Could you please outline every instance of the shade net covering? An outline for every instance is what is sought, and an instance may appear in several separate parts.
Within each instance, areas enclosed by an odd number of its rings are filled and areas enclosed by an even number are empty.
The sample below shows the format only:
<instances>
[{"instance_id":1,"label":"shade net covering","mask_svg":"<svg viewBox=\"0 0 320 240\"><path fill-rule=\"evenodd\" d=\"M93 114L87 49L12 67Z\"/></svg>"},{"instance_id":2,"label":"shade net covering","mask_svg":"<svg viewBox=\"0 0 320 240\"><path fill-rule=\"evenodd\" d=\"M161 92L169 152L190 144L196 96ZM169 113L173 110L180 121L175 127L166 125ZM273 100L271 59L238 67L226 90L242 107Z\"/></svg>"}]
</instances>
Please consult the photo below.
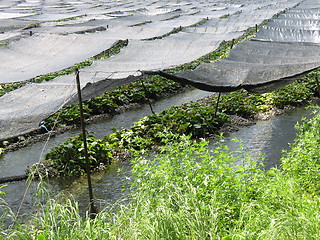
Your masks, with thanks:
<instances>
[{"instance_id":1,"label":"shade net covering","mask_svg":"<svg viewBox=\"0 0 320 240\"><path fill-rule=\"evenodd\" d=\"M127 46L122 49L120 53L104 60L95 61L91 66L81 69L80 78L84 97L89 98L101 93L138 79L143 71L158 71L178 66L195 60L217 49L221 42L239 37L249 28L259 24L286 9L296 5L303 0L231 1L232 0L219 1L85 1L78 0L64 5L55 1L28 2L18 1L14 2L6 1L8 5L4 12L22 12L31 14L14 20L41 23L36 28L18 29L13 30L23 33L21 39L15 41L4 47L0 47L0 82L25 81L33 77L63 68L106 49L121 38L129 39ZM21 88L6 94L0 97L0 140L6 139L29 132L38 128L40 122L66 104L75 103L76 89L74 85L75 75L67 75L58 77L48 82L38 83L29 83ZM50 20L83 15L87 15L66 21L48 22ZM34 10L30 12L29 4L34 4ZM33 36L28 36L23 34L28 34L31 29ZM86 31L80 35L75 33L79 31ZM6 35L11 32L5 30Z\"/></svg>"},{"instance_id":2,"label":"shade net covering","mask_svg":"<svg viewBox=\"0 0 320 240\"><path fill-rule=\"evenodd\" d=\"M185 71L172 75L161 71L159 74L167 78L180 82L190 84L204 90L211 91L233 91L240 88L244 88L253 91L260 92L271 91L291 82L320 66L320 47L319 43L320 23L320 6L318 1L312 0L306 0L275 18L258 32L256 39L246 41L240 44L231 50L228 57L216 63L201 63L194 71Z\"/></svg>"},{"instance_id":3,"label":"shade net covering","mask_svg":"<svg viewBox=\"0 0 320 240\"><path fill-rule=\"evenodd\" d=\"M39 75L45 74L63 69L71 66L75 64L98 54L114 45L116 41L111 39L105 39L98 33L93 35L66 35L68 36L51 34L41 35L35 35L10 44L8 46L0 48L0 83L7 83L27 80Z\"/></svg>"}]
</instances>

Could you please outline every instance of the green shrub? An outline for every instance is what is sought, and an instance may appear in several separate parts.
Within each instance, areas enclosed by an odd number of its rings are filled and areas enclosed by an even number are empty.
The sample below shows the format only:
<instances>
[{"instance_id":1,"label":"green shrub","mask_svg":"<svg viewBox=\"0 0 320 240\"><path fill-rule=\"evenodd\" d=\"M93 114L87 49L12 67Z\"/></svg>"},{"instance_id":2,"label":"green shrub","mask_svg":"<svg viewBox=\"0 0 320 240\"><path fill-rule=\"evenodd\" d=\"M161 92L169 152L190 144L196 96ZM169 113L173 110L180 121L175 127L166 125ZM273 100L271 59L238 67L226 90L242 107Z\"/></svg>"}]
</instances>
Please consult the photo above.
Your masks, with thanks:
<instances>
[{"instance_id":1,"label":"green shrub","mask_svg":"<svg viewBox=\"0 0 320 240\"><path fill-rule=\"evenodd\" d=\"M275 107L282 108L287 105L293 105L295 106L303 104L301 103L306 103L315 93L311 88L307 87L308 83L306 82L301 82L297 81L292 83L286 87L277 90L273 92L273 99Z\"/></svg>"},{"instance_id":2,"label":"green shrub","mask_svg":"<svg viewBox=\"0 0 320 240\"><path fill-rule=\"evenodd\" d=\"M215 118L215 110L213 107L203 104L195 102L190 102L179 106L172 107L146 120L146 125L150 125L150 128L153 128L153 124L158 125L160 124L168 127L173 132L176 134L192 135L193 138L200 138L207 137L214 134L222 125L230 120L226 114L221 113L217 113L217 116Z\"/></svg>"},{"instance_id":3,"label":"green shrub","mask_svg":"<svg viewBox=\"0 0 320 240\"><path fill-rule=\"evenodd\" d=\"M257 162L251 162L249 156L243 155L242 160L247 164L243 165L235 165L237 153L230 151L227 147L217 144L211 152L206 141L194 142L180 138L180 142L172 143L161 148L163 152L154 158L146 160L139 158L134 161L132 172L135 178L135 182L133 186L136 191L135 197L141 200L146 208L148 216L154 218L143 222L142 224L150 224L155 221L163 228L159 231L151 226L152 230L148 233L152 235L154 230L161 239L187 239L193 235L192 231L196 228L201 228L201 224L205 225L210 223L216 226L211 226L222 232L236 224L240 214L240 210L242 205L247 202L258 197L258 186L255 184L264 178L262 171L257 166ZM191 213L200 214L200 219L193 218ZM205 231L201 233L201 240L209 233ZM192 219L182 219L184 214ZM177 235L174 237L169 237L170 232ZM193 226L188 226L188 221L191 220L196 222L190 222ZM162 210L166 213L161 217L160 213ZM143 215L144 209L139 209ZM190 232L189 227L194 229ZM218 234L213 232L210 234ZM178 224L174 223L176 220Z\"/></svg>"},{"instance_id":4,"label":"green shrub","mask_svg":"<svg viewBox=\"0 0 320 240\"><path fill-rule=\"evenodd\" d=\"M60 110L56 113L47 118L45 125L50 128L51 128L57 123L60 125L64 126L69 125L73 125L80 126L80 114L79 105L75 104L73 105L67 106ZM85 118L89 117L92 111L87 104L83 104L83 113Z\"/></svg>"},{"instance_id":5,"label":"green shrub","mask_svg":"<svg viewBox=\"0 0 320 240\"><path fill-rule=\"evenodd\" d=\"M191 141L189 137L176 135L171 137L170 143L161 147L159 152L152 158L139 155L132 160L132 192L129 196L125 196L126 201L131 200L125 205L117 205L102 210L93 221L88 215L84 218L80 216L78 204L70 200L62 204L52 199L34 216L27 222L23 224L16 224L13 228L5 229L0 227L0 238L9 239L168 239L277 239L281 240L302 239L318 239L320 235L320 196L318 192L319 158L318 152L319 140L319 113L313 119L306 121L300 125L300 132L292 149L292 153L287 153L283 160L283 170L277 169L263 170L263 166L257 162L253 162L248 154L241 149L232 151L218 142L213 146L209 147L206 141ZM241 164L236 163L241 160Z\"/></svg>"},{"instance_id":6,"label":"green shrub","mask_svg":"<svg viewBox=\"0 0 320 240\"><path fill-rule=\"evenodd\" d=\"M108 113L113 114L115 113L116 109L118 106L112 98L106 94L106 95L99 96L90 100L86 101L86 104L91 111L87 114L87 118L88 117L91 115L96 115Z\"/></svg>"},{"instance_id":7,"label":"green shrub","mask_svg":"<svg viewBox=\"0 0 320 240\"><path fill-rule=\"evenodd\" d=\"M302 123L297 126L299 133L295 141L292 146L292 150L284 155L282 159L283 164L282 165L283 170L291 175L295 176L304 189L315 194L320 194L320 153L319 149L320 143L320 121L319 106L313 118L309 120L304 119Z\"/></svg>"},{"instance_id":8,"label":"green shrub","mask_svg":"<svg viewBox=\"0 0 320 240\"><path fill-rule=\"evenodd\" d=\"M258 108L257 106L260 102L258 97L254 94L250 93L243 89L236 91L223 95L221 95L219 105L219 110L225 113L232 115L238 115L244 117L251 117L256 113L258 112ZM214 106L217 102L213 102Z\"/></svg>"},{"instance_id":9,"label":"green shrub","mask_svg":"<svg viewBox=\"0 0 320 240\"><path fill-rule=\"evenodd\" d=\"M214 110L212 107L199 103L190 102L182 105L183 106L174 106L163 112L144 117L138 122L134 123L129 130L123 129L115 132L105 138L110 144L113 144L120 148L131 148L140 150L146 148L150 148L154 145L163 144L164 139L170 139L172 135L189 135L195 138L202 138L210 136L218 132L217 131L222 125L230 120L226 114L218 113L216 117L214 115Z\"/></svg>"},{"instance_id":10,"label":"green shrub","mask_svg":"<svg viewBox=\"0 0 320 240\"><path fill-rule=\"evenodd\" d=\"M57 175L64 175L66 176L71 175L75 176L85 174L86 164L83 150L83 138L80 136L70 138L70 139L64 143L57 146L51 151L45 155L45 160L50 162L50 167L53 168ZM95 170L97 168L102 164L106 165L110 164L112 153L111 155L110 147L105 142L100 139L97 139L90 135L87 138L88 153L89 159L91 166L91 170Z\"/></svg>"}]
</instances>

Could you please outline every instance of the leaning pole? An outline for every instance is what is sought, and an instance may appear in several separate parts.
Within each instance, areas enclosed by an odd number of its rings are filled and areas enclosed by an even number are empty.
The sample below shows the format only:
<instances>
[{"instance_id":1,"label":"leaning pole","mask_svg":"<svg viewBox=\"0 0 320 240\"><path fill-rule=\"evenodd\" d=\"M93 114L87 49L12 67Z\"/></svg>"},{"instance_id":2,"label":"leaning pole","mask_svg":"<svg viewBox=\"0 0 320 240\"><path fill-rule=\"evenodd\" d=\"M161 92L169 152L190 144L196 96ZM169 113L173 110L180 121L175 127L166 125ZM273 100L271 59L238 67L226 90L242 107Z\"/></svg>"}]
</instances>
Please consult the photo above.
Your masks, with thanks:
<instances>
[{"instance_id":1,"label":"leaning pole","mask_svg":"<svg viewBox=\"0 0 320 240\"><path fill-rule=\"evenodd\" d=\"M86 134L84 118L83 111L82 100L80 84L79 70L77 68L76 70L76 80L78 96L79 103L80 117L81 127L83 139L84 150L84 154L86 165L87 178L89 195L89 202L90 200L89 209L90 216L93 220L94 219L97 213L97 208L94 204L94 201L92 187L90 171L90 162L88 156L88 152Z\"/></svg>"}]
</instances>

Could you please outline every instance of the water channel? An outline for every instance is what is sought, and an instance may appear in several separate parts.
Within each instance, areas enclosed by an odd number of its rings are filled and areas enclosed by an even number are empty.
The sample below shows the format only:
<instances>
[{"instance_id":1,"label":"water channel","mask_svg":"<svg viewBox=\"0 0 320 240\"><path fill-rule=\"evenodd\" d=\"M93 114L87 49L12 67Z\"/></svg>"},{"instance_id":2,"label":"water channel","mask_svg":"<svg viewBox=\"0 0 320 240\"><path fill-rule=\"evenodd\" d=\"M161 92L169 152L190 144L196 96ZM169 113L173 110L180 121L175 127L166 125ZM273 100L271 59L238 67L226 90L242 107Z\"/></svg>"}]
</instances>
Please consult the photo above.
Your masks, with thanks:
<instances>
[{"instance_id":1,"label":"water channel","mask_svg":"<svg viewBox=\"0 0 320 240\"><path fill-rule=\"evenodd\" d=\"M278 165L283 150L288 149L296 134L294 127L297 122L301 120L302 116L309 116L312 111L299 108L287 114L265 121L260 121L255 124L248 127L241 128L239 131L226 135L224 143L232 149L237 148L237 144L231 139L236 138L242 142L244 149L249 151L254 158L259 159L261 154L265 157L265 168L268 168ZM44 154L58 144L66 141L68 137L78 134L78 131L72 131L50 138L47 144L40 142L7 154L0 158L0 177L6 177L16 175L22 175L25 171L26 167L38 162ZM95 198L99 199L99 203L102 207L109 203L113 203L124 196L124 187L129 185L128 181L123 181L125 178L130 179L130 166L128 162L113 163L105 173L96 174L93 178L94 194ZM113 128L123 127L126 128L130 127L132 123L147 115L152 114L148 105L132 110L116 116L110 120L105 121L87 126L88 130L98 137L102 137L112 132ZM49 189L56 194L60 192L70 193L85 206L88 203L85 178L75 179L52 180L48 183ZM205 97L212 94L212 93L194 89L157 102L153 104L154 111L159 112L175 105L180 105L185 102L194 101ZM20 206L23 197L26 191L26 181L8 183L8 186L2 189L7 195L6 200L15 213ZM34 182L31 186L24 199L21 212L23 213L32 212L32 206L36 198L36 188L38 183ZM118 169L122 169L121 174L118 173Z\"/></svg>"}]
</instances>

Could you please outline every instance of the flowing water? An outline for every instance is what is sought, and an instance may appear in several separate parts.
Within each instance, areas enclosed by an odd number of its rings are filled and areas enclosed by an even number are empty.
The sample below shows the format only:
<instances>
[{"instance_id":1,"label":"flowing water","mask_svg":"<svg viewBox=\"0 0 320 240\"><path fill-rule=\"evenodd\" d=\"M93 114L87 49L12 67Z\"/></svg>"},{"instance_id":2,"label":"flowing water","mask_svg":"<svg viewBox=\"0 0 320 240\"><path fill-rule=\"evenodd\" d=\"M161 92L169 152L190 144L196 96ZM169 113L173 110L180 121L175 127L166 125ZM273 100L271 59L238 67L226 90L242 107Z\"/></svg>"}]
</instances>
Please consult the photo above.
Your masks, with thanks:
<instances>
[{"instance_id":1,"label":"flowing water","mask_svg":"<svg viewBox=\"0 0 320 240\"><path fill-rule=\"evenodd\" d=\"M298 122L301 122L302 117L311 118L312 109L306 109L302 107L286 114L278 116L266 121L260 121L255 124L248 127L241 128L239 131L226 135L225 142L231 150L237 150L239 143L231 140L235 138L239 140L244 150L249 152L254 160L262 160L266 169L273 167L279 166L281 157L284 150L290 150L290 144L293 143L297 133L295 126ZM242 161L239 158L239 163Z\"/></svg>"},{"instance_id":2,"label":"flowing water","mask_svg":"<svg viewBox=\"0 0 320 240\"><path fill-rule=\"evenodd\" d=\"M48 142L39 142L27 147L6 154L0 158L0 178L24 174L27 167L40 161L47 152L48 152L55 146L66 141L69 137L79 134L79 131L72 131L50 138ZM86 129L97 137L102 137L111 133L112 129L121 127L128 128L135 122L139 120L143 117L151 114L150 108L147 104L141 107L116 116L109 120L87 126ZM117 177L116 169L121 165L125 172L130 172L128 164L118 163L117 166L113 166L104 174L99 176L100 180L95 180L95 186L94 193L97 198L104 199L108 199L110 203L116 201L122 191L122 177ZM197 89L193 89L159 101L152 104L154 112L160 112L173 106L200 99L213 94L210 92L202 91ZM20 182L10 182L7 187L2 189L7 195L6 199L12 209L17 212L26 190L26 184L24 180ZM33 183L30 187L23 202L22 212L29 212L32 207L36 195L37 183ZM54 180L49 182L49 188L54 192L58 192L72 184L73 179L68 180ZM83 188L77 189L75 193L81 198L81 192ZM78 188L73 186L73 189Z\"/></svg>"},{"instance_id":3,"label":"flowing water","mask_svg":"<svg viewBox=\"0 0 320 240\"><path fill-rule=\"evenodd\" d=\"M279 160L283 149L288 150L295 137L296 133L294 127L297 122L301 120L302 116L309 116L311 111L300 108L287 114L265 121L261 121L248 127L245 127L236 132L226 135L224 142L232 149L237 149L237 144L231 139L236 138L242 142L244 149L249 151L255 159L260 159L261 153L265 159L264 163L266 168L279 165ZM0 159L0 177L4 177L23 174L27 166L29 166L39 161L45 153L49 151L56 145L65 141L69 137L77 134L77 131L71 131L50 139L44 148L45 143L41 142L32 145L7 154ZM93 178L94 196L102 207L113 203L120 199L128 190L124 191L125 187L129 185L130 181L123 179L130 179L130 165L126 162L112 164L105 173L96 174ZM112 132L113 128L123 127L126 128L130 127L132 123L147 115L152 114L148 105L141 108L126 112L109 120L87 126L88 130L98 137L102 137ZM84 207L88 202L86 182L85 178L75 179L52 180L48 183L49 189L56 194L60 192L73 194L81 203ZM155 112L159 112L168 108L174 105L180 105L185 102L193 101L213 94L195 89L152 104ZM18 209L26 191L26 185L25 181L9 183L3 190L7 195L7 201L15 213ZM33 203L37 200L36 194L37 183L33 183L25 196L22 207L21 213L32 212Z\"/></svg>"}]
</instances>

